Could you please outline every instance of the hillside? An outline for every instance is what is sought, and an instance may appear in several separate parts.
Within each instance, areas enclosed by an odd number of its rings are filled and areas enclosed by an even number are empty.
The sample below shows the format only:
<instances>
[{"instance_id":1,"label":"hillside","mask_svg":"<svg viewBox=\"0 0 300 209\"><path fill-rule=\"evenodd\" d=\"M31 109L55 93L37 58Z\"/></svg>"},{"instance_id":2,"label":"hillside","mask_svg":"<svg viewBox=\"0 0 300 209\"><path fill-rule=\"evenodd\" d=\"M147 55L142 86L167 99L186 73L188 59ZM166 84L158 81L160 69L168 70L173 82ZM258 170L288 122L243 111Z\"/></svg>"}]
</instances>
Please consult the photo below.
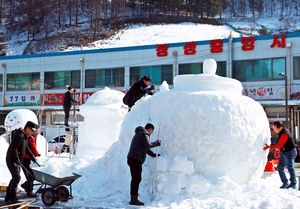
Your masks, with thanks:
<instances>
[{"instance_id":1,"label":"hillside","mask_svg":"<svg viewBox=\"0 0 300 209\"><path fill-rule=\"evenodd\" d=\"M264 15L254 18L249 14L249 17L241 17L229 18L224 12L222 19L218 18L205 18L181 16L173 16L160 14L153 18L126 18L121 21L116 21L111 24L106 24L99 27L99 32L95 33L89 29L91 26L84 16L80 16L78 20L79 24L73 25L66 25L62 27L53 27L50 32L46 34L41 31L30 38L24 26L21 28L17 27L13 32L7 25L2 24L2 42L0 46L0 54L3 56L12 55L33 54L77 50L85 50L97 48L107 48L111 47L126 46L123 44L120 45L120 40L128 29L141 29L156 25L172 25L172 27L177 24L187 23L196 25L205 24L216 26L216 30L218 30L217 26L224 25L232 27L228 29L244 35L256 35L254 36L287 32L294 32L300 30L300 16L285 16L273 14L272 16L268 15ZM163 31L159 31L154 34L146 33L136 34L134 43L126 43L127 46L155 44L158 42L147 42L152 36L167 38L167 33L172 34L172 41L169 35L170 40L165 42L179 42L190 41L192 34L187 31L184 35L183 30L179 33L175 31L170 31L167 26ZM203 38L200 36L194 36L193 41L207 40L211 35L204 34ZM225 37L216 37L219 38L227 38Z\"/></svg>"}]
</instances>

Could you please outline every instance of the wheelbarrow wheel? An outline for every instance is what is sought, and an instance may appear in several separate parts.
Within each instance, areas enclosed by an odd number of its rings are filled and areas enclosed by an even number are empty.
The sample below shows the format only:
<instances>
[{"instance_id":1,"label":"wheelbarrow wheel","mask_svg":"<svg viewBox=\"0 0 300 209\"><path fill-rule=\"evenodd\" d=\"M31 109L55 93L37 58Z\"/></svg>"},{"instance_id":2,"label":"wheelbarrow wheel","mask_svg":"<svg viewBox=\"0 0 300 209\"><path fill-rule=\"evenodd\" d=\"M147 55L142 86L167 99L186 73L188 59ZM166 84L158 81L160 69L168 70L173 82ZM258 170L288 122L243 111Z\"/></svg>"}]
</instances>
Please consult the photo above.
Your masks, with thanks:
<instances>
[{"instance_id":1,"label":"wheelbarrow wheel","mask_svg":"<svg viewBox=\"0 0 300 209\"><path fill-rule=\"evenodd\" d=\"M46 188L42 193L42 202L47 206L52 206L55 202L55 190L51 188Z\"/></svg>"},{"instance_id":2,"label":"wheelbarrow wheel","mask_svg":"<svg viewBox=\"0 0 300 209\"><path fill-rule=\"evenodd\" d=\"M64 186L59 186L56 191L57 199L63 202L67 202L69 198L69 190Z\"/></svg>"}]
</instances>

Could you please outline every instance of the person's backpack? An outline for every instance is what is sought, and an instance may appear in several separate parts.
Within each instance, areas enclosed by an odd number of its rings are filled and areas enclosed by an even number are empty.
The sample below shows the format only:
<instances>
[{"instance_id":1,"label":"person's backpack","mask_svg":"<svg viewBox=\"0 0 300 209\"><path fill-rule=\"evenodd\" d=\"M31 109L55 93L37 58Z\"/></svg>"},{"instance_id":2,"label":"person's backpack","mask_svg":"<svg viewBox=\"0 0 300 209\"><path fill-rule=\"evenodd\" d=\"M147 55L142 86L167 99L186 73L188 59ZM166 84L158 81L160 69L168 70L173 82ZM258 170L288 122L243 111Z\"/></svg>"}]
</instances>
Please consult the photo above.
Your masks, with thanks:
<instances>
[{"instance_id":1,"label":"person's backpack","mask_svg":"<svg viewBox=\"0 0 300 209\"><path fill-rule=\"evenodd\" d=\"M15 135L19 129L17 128L13 130L9 133L7 138L7 142L10 143L12 139Z\"/></svg>"}]
</instances>

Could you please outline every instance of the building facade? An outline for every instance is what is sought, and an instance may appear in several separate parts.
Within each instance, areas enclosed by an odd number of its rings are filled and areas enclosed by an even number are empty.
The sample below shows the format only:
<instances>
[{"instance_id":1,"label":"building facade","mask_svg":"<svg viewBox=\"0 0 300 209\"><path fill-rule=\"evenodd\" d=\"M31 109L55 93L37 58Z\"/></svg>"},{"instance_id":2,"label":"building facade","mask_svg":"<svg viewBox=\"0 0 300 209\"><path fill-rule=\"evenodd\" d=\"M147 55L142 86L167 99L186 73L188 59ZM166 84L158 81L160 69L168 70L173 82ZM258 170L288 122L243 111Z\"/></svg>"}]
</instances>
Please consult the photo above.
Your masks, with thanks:
<instances>
[{"instance_id":1,"label":"building facade","mask_svg":"<svg viewBox=\"0 0 300 209\"><path fill-rule=\"evenodd\" d=\"M244 37L199 41L175 43L160 43L151 45L79 51L0 57L2 71L0 75L1 105L1 113L5 114L15 108L24 108L35 109L42 106L45 111L52 115L51 111L56 111L62 109L62 103L67 84L76 88L76 97L83 104L93 93L106 87L126 91L135 82L147 73L153 78L152 82L157 88L165 80L172 89L173 79L176 75L202 73L202 64L205 59L211 58L217 60L217 75L234 78L241 81L244 89L243 94L253 98L262 104L270 121L279 120L285 121L287 112L289 121L286 125L291 129L296 138L298 138L299 113L298 108L300 101L300 33L283 33L274 35Z\"/></svg>"}]
</instances>

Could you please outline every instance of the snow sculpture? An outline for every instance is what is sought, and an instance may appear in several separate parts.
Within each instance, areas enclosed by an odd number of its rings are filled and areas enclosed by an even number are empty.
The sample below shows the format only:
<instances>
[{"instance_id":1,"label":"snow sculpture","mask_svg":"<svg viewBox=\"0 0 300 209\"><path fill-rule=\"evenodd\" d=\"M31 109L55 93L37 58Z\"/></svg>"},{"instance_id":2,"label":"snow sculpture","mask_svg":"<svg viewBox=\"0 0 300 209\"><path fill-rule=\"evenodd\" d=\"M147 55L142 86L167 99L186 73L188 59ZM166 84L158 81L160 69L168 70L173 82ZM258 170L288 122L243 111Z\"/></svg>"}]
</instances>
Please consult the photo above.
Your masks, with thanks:
<instances>
[{"instance_id":1,"label":"snow sculpture","mask_svg":"<svg viewBox=\"0 0 300 209\"><path fill-rule=\"evenodd\" d=\"M38 120L36 114L32 111L28 109L17 109L8 113L6 117L4 122L5 126L7 126L11 128L11 130L22 127L23 129L27 121L31 121L37 124L38 124Z\"/></svg>"},{"instance_id":2,"label":"snow sculpture","mask_svg":"<svg viewBox=\"0 0 300 209\"><path fill-rule=\"evenodd\" d=\"M244 184L253 179L259 179L263 174L268 152L262 151L265 143L270 143L270 132L268 119L261 105L249 97L242 95L242 84L236 80L215 75L216 69L216 63L214 59L204 60L204 73L196 75L179 75L174 78L174 89L167 91L167 87L151 96L146 96L137 101L131 111L127 113L121 126L119 140L113 144L101 159L103 178L99 184L106 191L114 187L113 192L118 191L126 196L129 195L130 175L129 168L126 162L126 158L134 131L137 126L143 126L150 122L156 127L151 137L152 142L159 138L162 142L158 152L162 155L157 159L155 193L157 198L166 196L179 197L192 197L196 195L207 194L216 183L219 189L224 184L224 188L233 187L237 184ZM155 158L148 156L143 166L142 181L140 185L139 193L143 199L151 196L151 188L154 172ZM113 178L112 173L118 173L123 177ZM155 152L157 148L151 150Z\"/></svg>"},{"instance_id":3,"label":"snow sculpture","mask_svg":"<svg viewBox=\"0 0 300 209\"><path fill-rule=\"evenodd\" d=\"M27 121L31 121L37 124L39 124L38 121L36 114L32 111L28 109L17 109L8 113L4 121L4 125L11 129L12 130L20 128L24 128L24 127L27 122ZM46 154L45 150L47 150L47 145L46 140L43 136L39 134L36 140L36 142L37 148L41 155L42 156L46 156Z\"/></svg>"},{"instance_id":4,"label":"snow sculpture","mask_svg":"<svg viewBox=\"0 0 300 209\"><path fill-rule=\"evenodd\" d=\"M203 74L193 75L179 75L174 78L174 90L159 92L150 97L140 99L125 118L122 126L128 129L121 129L120 142L124 146L122 155L126 158L126 154L136 126L143 125L149 122L153 123L157 129L151 137L152 142L158 138L159 123L161 125L159 138L163 141L159 151L162 156L158 159L157 172L157 191L166 194L178 194L184 192L202 193L206 191L203 187L207 179L229 178L239 184L247 183L250 179L257 179L262 176L267 158L262 148L264 144L269 142L270 136L268 119L261 105L253 99L242 95L242 84L237 80L216 75L216 62L212 58L204 61ZM174 181L176 185L172 191L164 191L165 186L174 184ZM153 166L151 157L148 157L149 167ZM145 114L135 114L135 112L142 112ZM167 111L168 115L160 114Z\"/></svg>"},{"instance_id":5,"label":"snow sculpture","mask_svg":"<svg viewBox=\"0 0 300 209\"><path fill-rule=\"evenodd\" d=\"M77 156L85 155L87 153L100 157L103 155L118 138L121 122L128 111L127 109L122 108L122 100L124 95L121 91L112 90L106 87L104 90L100 90L91 95L89 99L86 103L80 106L80 112L83 117L84 115L84 123L80 124L79 129L78 150ZM80 132L88 133L92 135L96 136L96 142L95 139L88 138L80 134Z\"/></svg>"}]
</instances>

